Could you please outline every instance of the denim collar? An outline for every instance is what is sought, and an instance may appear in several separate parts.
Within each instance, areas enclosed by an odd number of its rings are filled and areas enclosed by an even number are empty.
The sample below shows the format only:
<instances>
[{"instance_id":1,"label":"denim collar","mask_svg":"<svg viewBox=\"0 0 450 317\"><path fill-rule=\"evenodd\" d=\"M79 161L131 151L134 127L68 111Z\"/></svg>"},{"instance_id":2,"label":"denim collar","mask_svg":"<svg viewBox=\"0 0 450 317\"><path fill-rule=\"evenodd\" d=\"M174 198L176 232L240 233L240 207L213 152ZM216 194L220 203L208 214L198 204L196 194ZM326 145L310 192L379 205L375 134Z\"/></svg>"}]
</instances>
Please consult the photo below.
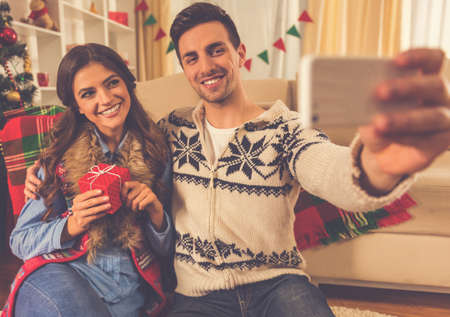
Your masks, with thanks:
<instances>
[{"instance_id":1,"label":"denim collar","mask_svg":"<svg viewBox=\"0 0 450 317\"><path fill-rule=\"evenodd\" d=\"M119 152L123 146L124 143L128 136L128 131L124 134L118 146L114 152L111 152L106 143L103 139L100 133L96 127L95 126L94 131L99 141L100 146L103 153L108 160L113 163L117 158Z\"/></svg>"}]
</instances>

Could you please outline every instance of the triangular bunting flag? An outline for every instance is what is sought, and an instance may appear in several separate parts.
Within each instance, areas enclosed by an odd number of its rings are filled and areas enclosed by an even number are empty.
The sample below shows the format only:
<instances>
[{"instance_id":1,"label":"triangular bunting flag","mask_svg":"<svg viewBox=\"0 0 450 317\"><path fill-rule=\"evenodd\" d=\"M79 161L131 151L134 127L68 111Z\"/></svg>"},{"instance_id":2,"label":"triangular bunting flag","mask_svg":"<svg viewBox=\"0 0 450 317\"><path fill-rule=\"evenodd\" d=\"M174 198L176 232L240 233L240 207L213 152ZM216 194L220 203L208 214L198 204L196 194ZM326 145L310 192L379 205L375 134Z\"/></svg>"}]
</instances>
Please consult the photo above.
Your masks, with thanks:
<instances>
[{"instance_id":1,"label":"triangular bunting flag","mask_svg":"<svg viewBox=\"0 0 450 317\"><path fill-rule=\"evenodd\" d=\"M174 51L174 44L171 40L169 44L169 45L166 51L166 54L170 53L173 49Z\"/></svg>"},{"instance_id":2,"label":"triangular bunting flag","mask_svg":"<svg viewBox=\"0 0 450 317\"><path fill-rule=\"evenodd\" d=\"M277 48L282 51L286 52L286 51L283 39L281 37L272 45Z\"/></svg>"},{"instance_id":3,"label":"triangular bunting flag","mask_svg":"<svg viewBox=\"0 0 450 317\"><path fill-rule=\"evenodd\" d=\"M310 16L306 10L304 10L301 14L299 18L298 17L298 21L305 22L312 22L313 24L313 21Z\"/></svg>"},{"instance_id":4,"label":"triangular bunting flag","mask_svg":"<svg viewBox=\"0 0 450 317\"><path fill-rule=\"evenodd\" d=\"M145 1L146 0L142 0L139 4L139 5L136 6L135 11L135 12L140 11L144 11L148 10L148 6Z\"/></svg>"},{"instance_id":5,"label":"triangular bunting flag","mask_svg":"<svg viewBox=\"0 0 450 317\"><path fill-rule=\"evenodd\" d=\"M268 53L267 49L266 51L265 49L264 51L257 55L260 58L266 63L269 64Z\"/></svg>"},{"instance_id":6,"label":"triangular bunting flag","mask_svg":"<svg viewBox=\"0 0 450 317\"><path fill-rule=\"evenodd\" d=\"M301 38L300 34L297 29L295 25L293 25L286 33L293 36L300 38Z\"/></svg>"},{"instance_id":7,"label":"triangular bunting flag","mask_svg":"<svg viewBox=\"0 0 450 317\"><path fill-rule=\"evenodd\" d=\"M150 14L150 15L146 20L144 23L144 25L152 25L157 23L157 22L154 16L152 15L154 14Z\"/></svg>"},{"instance_id":8,"label":"triangular bunting flag","mask_svg":"<svg viewBox=\"0 0 450 317\"><path fill-rule=\"evenodd\" d=\"M247 59L244 64L244 67L249 71L251 71L251 67L252 59L250 58L251 59Z\"/></svg>"},{"instance_id":9,"label":"triangular bunting flag","mask_svg":"<svg viewBox=\"0 0 450 317\"><path fill-rule=\"evenodd\" d=\"M161 29L163 28L160 28L154 40L156 41L166 36L166 33Z\"/></svg>"}]
</instances>

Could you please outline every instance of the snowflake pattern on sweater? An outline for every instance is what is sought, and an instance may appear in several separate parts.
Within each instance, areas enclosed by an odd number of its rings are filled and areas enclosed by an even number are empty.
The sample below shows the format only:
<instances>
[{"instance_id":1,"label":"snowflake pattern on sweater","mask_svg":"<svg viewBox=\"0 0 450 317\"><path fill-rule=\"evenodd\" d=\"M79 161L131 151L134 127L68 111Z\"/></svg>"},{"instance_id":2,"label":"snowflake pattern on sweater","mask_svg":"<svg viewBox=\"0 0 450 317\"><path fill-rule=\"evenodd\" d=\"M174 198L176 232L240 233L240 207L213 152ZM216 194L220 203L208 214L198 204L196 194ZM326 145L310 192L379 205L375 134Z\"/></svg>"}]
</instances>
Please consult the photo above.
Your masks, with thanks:
<instances>
[{"instance_id":1,"label":"snowflake pattern on sweater","mask_svg":"<svg viewBox=\"0 0 450 317\"><path fill-rule=\"evenodd\" d=\"M177 233L175 256L175 265L178 281L177 291L185 295L199 295L203 292L253 282L285 274L304 274L302 267L304 262L297 248L293 232L293 207L301 189L296 170L303 153L316 145L330 142L321 131L301 129L298 114L289 110L282 103L276 103L261 116L238 127L234 131L224 151L215 162L211 162L211 150L203 124L204 116L203 107L177 109L159 122L168 140L172 153L174 192L172 207ZM254 272L250 275L241 276L246 272Z\"/></svg>"}]
</instances>

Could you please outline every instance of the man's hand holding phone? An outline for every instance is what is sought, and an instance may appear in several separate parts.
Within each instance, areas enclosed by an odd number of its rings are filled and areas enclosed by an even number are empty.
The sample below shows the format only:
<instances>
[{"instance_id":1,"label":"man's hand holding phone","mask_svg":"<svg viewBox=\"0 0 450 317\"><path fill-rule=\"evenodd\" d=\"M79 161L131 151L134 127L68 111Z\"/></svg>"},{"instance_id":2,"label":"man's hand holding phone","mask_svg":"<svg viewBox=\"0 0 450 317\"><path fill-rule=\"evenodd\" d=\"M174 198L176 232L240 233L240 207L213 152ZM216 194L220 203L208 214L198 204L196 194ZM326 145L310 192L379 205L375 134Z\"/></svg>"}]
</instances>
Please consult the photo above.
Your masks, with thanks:
<instances>
[{"instance_id":1,"label":"man's hand holding phone","mask_svg":"<svg viewBox=\"0 0 450 317\"><path fill-rule=\"evenodd\" d=\"M450 145L450 94L447 80L442 76L441 71L446 56L441 50L421 49L413 49L400 54L393 60L397 68L416 71L416 75L389 80L379 83L376 88L375 95L380 101L385 103L406 102L419 106L397 111L375 114L370 123L359 128L360 136L364 146L361 158L363 168L371 184L377 189L382 191L391 189L401 177L417 172L429 166L436 157L448 149Z\"/></svg>"}]
</instances>

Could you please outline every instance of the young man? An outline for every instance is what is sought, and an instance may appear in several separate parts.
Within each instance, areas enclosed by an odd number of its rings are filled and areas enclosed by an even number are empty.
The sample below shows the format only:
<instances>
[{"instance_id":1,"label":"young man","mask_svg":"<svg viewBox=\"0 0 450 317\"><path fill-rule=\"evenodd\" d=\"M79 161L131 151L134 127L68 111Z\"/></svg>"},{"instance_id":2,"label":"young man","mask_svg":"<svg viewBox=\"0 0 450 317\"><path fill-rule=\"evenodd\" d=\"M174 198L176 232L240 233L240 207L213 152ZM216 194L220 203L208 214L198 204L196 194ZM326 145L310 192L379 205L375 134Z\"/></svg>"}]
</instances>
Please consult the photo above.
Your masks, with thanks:
<instances>
[{"instance_id":1,"label":"young man","mask_svg":"<svg viewBox=\"0 0 450 317\"><path fill-rule=\"evenodd\" d=\"M409 98L425 101L423 108L397 114L377 116L371 125L360 128L360 135L349 148L334 145L319 131L302 129L297 113L289 111L281 102L277 102L266 111L249 101L243 88L239 70L245 60L245 48L230 17L219 7L205 3L197 3L179 12L172 26L171 34L179 60L189 81L203 101L199 106L174 111L160 122L172 147L174 191L172 208L177 234L175 266L178 281L174 306L170 316L333 316L322 293L310 283L303 270L304 261L297 249L292 229L294 219L293 208L301 188L347 210L373 210L399 197L411 185L414 173L427 166L450 145L450 111L447 87L438 75L443 59L442 52L434 50L415 50L399 55L396 61L399 66L421 69L423 76L395 80L378 86L378 96L385 100ZM35 190L31 176L27 179L28 196Z\"/></svg>"}]
</instances>

